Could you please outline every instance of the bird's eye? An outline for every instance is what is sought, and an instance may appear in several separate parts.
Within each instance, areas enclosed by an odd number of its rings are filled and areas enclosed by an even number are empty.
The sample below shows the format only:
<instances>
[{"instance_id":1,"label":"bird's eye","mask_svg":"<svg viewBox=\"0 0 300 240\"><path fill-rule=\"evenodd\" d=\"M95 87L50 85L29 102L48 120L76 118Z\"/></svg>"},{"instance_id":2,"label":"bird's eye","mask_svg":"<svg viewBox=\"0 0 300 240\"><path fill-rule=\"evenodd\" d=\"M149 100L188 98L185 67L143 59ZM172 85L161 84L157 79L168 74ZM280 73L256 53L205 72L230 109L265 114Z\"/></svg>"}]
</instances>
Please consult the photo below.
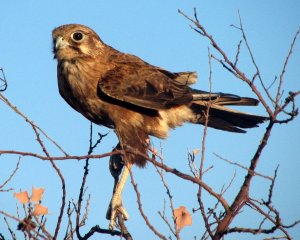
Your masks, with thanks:
<instances>
[{"instance_id":1,"label":"bird's eye","mask_svg":"<svg viewBox=\"0 0 300 240\"><path fill-rule=\"evenodd\" d=\"M84 36L83 33L79 32L74 32L71 37L72 37L73 40L77 42L78 42L82 41Z\"/></svg>"}]
</instances>

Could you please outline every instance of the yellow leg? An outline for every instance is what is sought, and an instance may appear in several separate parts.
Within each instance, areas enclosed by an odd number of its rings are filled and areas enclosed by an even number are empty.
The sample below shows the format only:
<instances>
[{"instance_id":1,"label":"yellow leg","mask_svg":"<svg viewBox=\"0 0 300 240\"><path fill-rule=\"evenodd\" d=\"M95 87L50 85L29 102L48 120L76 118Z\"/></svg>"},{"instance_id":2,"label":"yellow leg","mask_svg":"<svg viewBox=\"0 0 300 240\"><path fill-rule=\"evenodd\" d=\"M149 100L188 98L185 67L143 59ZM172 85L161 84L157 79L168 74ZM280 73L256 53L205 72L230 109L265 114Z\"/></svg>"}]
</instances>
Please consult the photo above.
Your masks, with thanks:
<instances>
[{"instance_id":1,"label":"yellow leg","mask_svg":"<svg viewBox=\"0 0 300 240\"><path fill-rule=\"evenodd\" d=\"M115 225L117 213L117 211L121 212L121 215L122 213L124 219L126 220L130 217L129 216L125 208L123 207L122 202L122 197L121 195L124 187L128 178L132 164L128 163L125 164L121 177L116 186L113 195L110 206L110 212L111 210L110 218L109 229L113 229Z\"/></svg>"}]
</instances>

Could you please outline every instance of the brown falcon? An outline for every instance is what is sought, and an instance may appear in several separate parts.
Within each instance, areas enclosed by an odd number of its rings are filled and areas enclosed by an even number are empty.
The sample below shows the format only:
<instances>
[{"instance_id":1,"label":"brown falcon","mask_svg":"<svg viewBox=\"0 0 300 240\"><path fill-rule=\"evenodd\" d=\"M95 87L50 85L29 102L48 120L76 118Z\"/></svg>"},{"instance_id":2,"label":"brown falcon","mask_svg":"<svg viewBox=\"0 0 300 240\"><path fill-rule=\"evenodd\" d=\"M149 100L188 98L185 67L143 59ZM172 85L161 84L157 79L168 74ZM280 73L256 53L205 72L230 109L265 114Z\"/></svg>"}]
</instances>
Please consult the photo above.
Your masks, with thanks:
<instances>
[{"instance_id":1,"label":"brown falcon","mask_svg":"<svg viewBox=\"0 0 300 240\"><path fill-rule=\"evenodd\" d=\"M147 154L148 150L147 140L149 136L163 138L167 137L169 130L181 125L186 122L198 124L205 124L205 112L210 104L208 126L226 131L244 133L244 129L255 127L264 121L265 117L253 115L228 108L224 105L236 105L253 106L259 104L256 99L229 94L219 93L211 93L191 88L190 85L196 81L197 76L196 72L171 72L152 65L133 55L122 53L105 44L93 30L85 26L77 24L62 25L52 31L54 58L58 60L57 72L59 92L69 105L93 122L114 129L118 137L122 149L129 147L143 154ZM110 227L113 228L115 219L115 211L120 210L127 217L125 210L122 206L121 200L121 192L131 167L132 163L142 167L146 165L146 160L140 154L126 153L126 165L120 181L117 185L111 204L112 209Z\"/></svg>"}]
</instances>

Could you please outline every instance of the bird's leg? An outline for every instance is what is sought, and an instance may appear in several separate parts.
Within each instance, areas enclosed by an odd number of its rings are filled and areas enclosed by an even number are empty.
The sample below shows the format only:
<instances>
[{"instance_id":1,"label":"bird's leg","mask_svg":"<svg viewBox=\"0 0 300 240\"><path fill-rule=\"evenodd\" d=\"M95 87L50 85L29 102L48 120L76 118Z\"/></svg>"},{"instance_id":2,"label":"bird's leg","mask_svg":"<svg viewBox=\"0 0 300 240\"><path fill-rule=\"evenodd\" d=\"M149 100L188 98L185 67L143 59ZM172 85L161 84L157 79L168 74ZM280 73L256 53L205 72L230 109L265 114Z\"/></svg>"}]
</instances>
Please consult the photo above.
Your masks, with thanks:
<instances>
[{"instance_id":1,"label":"bird's leg","mask_svg":"<svg viewBox=\"0 0 300 240\"><path fill-rule=\"evenodd\" d=\"M114 190L109 209L110 207L110 215L108 212L107 218L109 214L110 216L110 220L109 229L113 229L115 225L117 213L118 210L123 216L124 220L126 220L130 217L129 216L125 208L123 207L122 202L122 198L121 194L126 182L129 175L132 164L129 164L127 163L124 168L120 179L117 183Z\"/></svg>"},{"instance_id":2,"label":"bird's leg","mask_svg":"<svg viewBox=\"0 0 300 240\"><path fill-rule=\"evenodd\" d=\"M113 195L109 206L107 211L106 218L110 220L109 229L113 229L115 224L117 215L117 211L119 211L123 216L124 220L128 220L128 215L125 209L122 204L122 199L121 195L127 179L131 168L131 164L126 164L125 169L124 166L124 162L121 156L122 155L114 155L110 158L109 167L110 171L115 180L114 183ZM118 144L114 150L119 149L120 149L120 144ZM121 176L121 179L119 181L119 176L121 173L123 168L124 168L123 172Z\"/></svg>"},{"instance_id":3,"label":"bird's leg","mask_svg":"<svg viewBox=\"0 0 300 240\"><path fill-rule=\"evenodd\" d=\"M124 166L124 162L122 157L120 157L122 156L118 154L110 157L109 164L109 168L110 172L114 179L114 184L113 192L114 194L115 190L117 184L119 180L119 177L121 173ZM113 150L113 151L121 149L120 148L120 144L118 144Z\"/></svg>"}]
</instances>

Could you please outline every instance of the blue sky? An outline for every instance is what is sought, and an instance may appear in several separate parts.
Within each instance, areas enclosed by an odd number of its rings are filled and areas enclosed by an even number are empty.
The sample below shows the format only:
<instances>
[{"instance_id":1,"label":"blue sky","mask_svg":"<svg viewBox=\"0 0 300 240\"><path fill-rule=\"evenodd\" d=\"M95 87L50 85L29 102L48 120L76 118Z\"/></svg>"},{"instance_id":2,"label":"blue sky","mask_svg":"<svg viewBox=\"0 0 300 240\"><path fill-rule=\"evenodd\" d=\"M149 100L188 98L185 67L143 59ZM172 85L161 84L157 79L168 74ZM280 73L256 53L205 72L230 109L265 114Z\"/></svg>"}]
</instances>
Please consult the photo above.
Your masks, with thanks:
<instances>
[{"instance_id":1,"label":"blue sky","mask_svg":"<svg viewBox=\"0 0 300 240\"><path fill-rule=\"evenodd\" d=\"M281 70L292 39L300 24L300 1L294 1L187 1L94 1L55 1L7 1L1 4L0 35L0 67L4 68L9 85L5 95L15 105L54 139L70 154L85 154L88 148L89 130L89 122L67 105L59 95L57 88L56 65L51 52L51 32L53 28L66 23L80 23L91 27L99 34L103 41L119 50L134 54L155 65L174 71L194 70L198 72L199 78L196 88L208 90L209 86L208 80L209 70L207 54L208 42L190 29L188 21L178 14L178 8L191 16L195 6L198 11L198 17L232 59L235 55L236 47L240 39L240 33L229 25L238 23L238 9L241 14L248 39L267 86ZM300 155L299 140L300 118L287 125L277 126L259 164L258 172L268 175L272 175L276 166L280 165L274 196L274 203L282 213L282 218L288 224L300 217L300 194L297 188L299 181ZM237 180L225 197L231 200L243 180L244 172L216 158L214 152L247 166L267 125L263 125L259 128L250 130L247 134L233 134L210 129L207 138L206 166L215 166L203 179L216 190L231 179L237 169ZM9 186L15 189L31 190L31 186L46 188L43 204L49 207L48 225L51 232L57 219L61 193L60 182L49 162L27 157L22 159L19 171ZM88 191L91 195L90 214L85 230L97 224L104 227L108 225L104 215L110 199L113 181L108 170L108 159L92 160L88 182ZM203 130L201 126L187 125L171 132L169 138L163 141L154 139L156 146L162 146L166 164L188 173L187 151L200 148ZM0 149L13 149L41 153L33 132L27 124L0 101L1 130ZM154 168L149 165L146 169L134 168L135 177L141 192L144 208L150 219L159 230L166 233L166 227L156 213L162 210L165 191ZM126 225L137 240L146 235L148 239L156 239L147 228L138 213L135 194L129 182L123 195L124 203L131 217ZM214 61L213 63L213 91L223 91L253 97L253 93L241 82L235 79ZM175 206L185 205L190 210L196 206L195 187L170 175L165 175L172 191ZM66 179L68 199L77 199L82 174L83 162L72 161L56 162ZM285 91L299 90L300 62L300 44L298 40L286 74ZM110 132L97 150L97 153L109 152L116 145L117 140L112 131L95 125L94 130L103 133ZM0 156L0 185L6 178L18 160L18 156ZM195 214L193 226L182 230L182 239L190 239L195 235L200 236L203 231L203 221ZM12 214L16 213L16 201L13 196L12 192L0 193L0 208ZM266 197L269 182L256 177L253 183L251 194L259 198ZM251 76L255 71L243 44L240 67L243 71ZM253 215L244 214L232 224L255 223ZM264 109L260 107L244 109L250 112L265 115ZM45 141L52 155L59 155L58 151ZM295 238L299 237L299 227L290 231ZM0 229L6 229L4 221L0 217ZM209 207L211 199L205 195ZM11 225L15 230L15 223L11 221Z\"/></svg>"}]
</instances>

